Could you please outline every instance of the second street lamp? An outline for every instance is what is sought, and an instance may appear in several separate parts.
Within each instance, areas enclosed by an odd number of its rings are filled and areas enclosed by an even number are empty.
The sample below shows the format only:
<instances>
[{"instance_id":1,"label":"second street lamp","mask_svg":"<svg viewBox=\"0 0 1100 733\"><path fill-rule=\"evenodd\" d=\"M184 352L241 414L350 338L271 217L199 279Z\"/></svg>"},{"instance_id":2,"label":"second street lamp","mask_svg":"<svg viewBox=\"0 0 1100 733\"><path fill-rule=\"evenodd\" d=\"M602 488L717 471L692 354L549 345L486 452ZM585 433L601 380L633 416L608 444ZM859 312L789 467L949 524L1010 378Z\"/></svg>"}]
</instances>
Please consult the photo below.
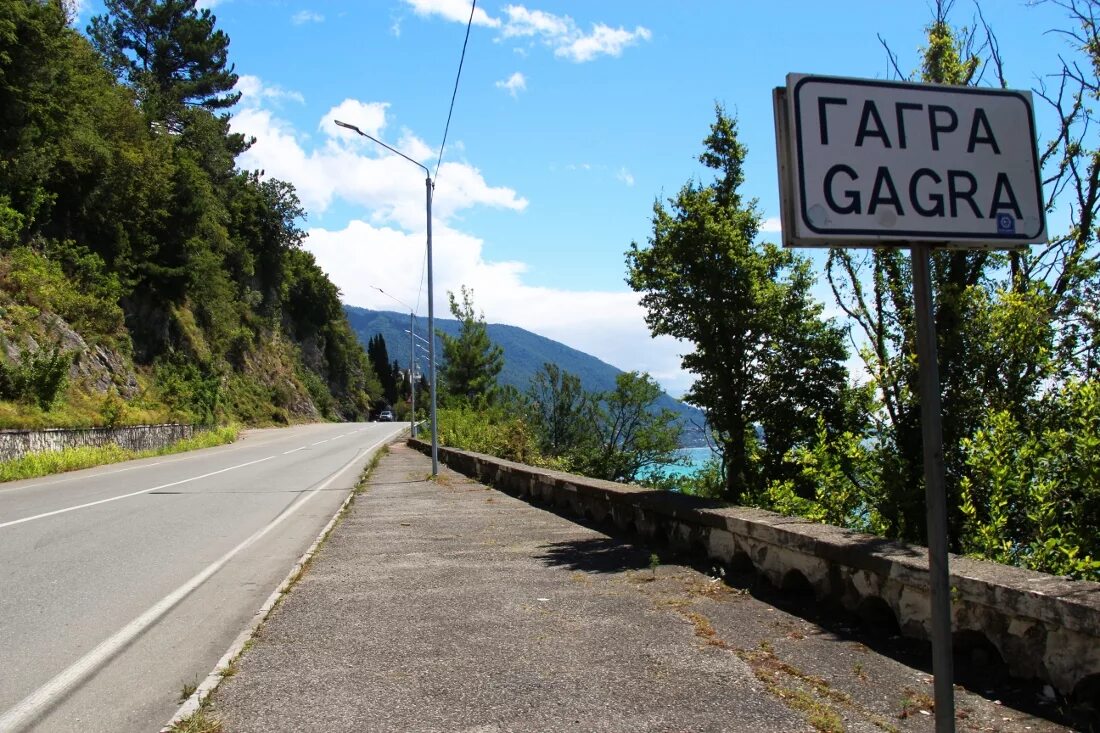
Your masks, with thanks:
<instances>
[{"instance_id":1,"label":"second street lamp","mask_svg":"<svg viewBox=\"0 0 1100 733\"><path fill-rule=\"evenodd\" d=\"M417 437L416 412L416 404L415 399L416 387L414 375L415 355L415 313L413 308L401 300L377 286L370 286L409 310L410 316L410 328L404 331L410 334L410 351L409 370L408 374L410 387L410 434L413 438Z\"/></svg>"},{"instance_id":2,"label":"second street lamp","mask_svg":"<svg viewBox=\"0 0 1100 733\"><path fill-rule=\"evenodd\" d=\"M430 414L432 446L431 450L432 462L432 477L438 475L438 445L436 371L434 353L435 336L434 331L434 311L432 249L432 219L431 212L433 188L430 172L424 165L361 130L356 126L335 119L335 125L351 130L364 137L371 140L422 169L425 173L426 200L427 278L428 302Z\"/></svg>"}]
</instances>

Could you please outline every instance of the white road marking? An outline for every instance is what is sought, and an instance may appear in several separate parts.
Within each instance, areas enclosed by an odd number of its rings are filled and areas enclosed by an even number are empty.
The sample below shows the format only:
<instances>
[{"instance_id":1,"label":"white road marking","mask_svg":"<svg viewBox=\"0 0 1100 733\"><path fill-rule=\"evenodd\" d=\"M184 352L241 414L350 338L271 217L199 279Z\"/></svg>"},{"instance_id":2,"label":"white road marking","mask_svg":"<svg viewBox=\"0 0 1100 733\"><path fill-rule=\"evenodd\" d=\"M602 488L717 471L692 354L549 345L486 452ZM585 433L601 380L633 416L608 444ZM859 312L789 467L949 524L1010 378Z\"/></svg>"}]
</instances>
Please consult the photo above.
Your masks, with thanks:
<instances>
[{"instance_id":1,"label":"white road marking","mask_svg":"<svg viewBox=\"0 0 1100 733\"><path fill-rule=\"evenodd\" d=\"M329 442L330 439L325 439L311 444L311 447L314 446Z\"/></svg>"},{"instance_id":2,"label":"white road marking","mask_svg":"<svg viewBox=\"0 0 1100 733\"><path fill-rule=\"evenodd\" d=\"M3 528L52 516L119 500L152 492L158 490L191 482L269 460L276 456L269 456L263 458L240 464L204 474L173 482L121 495L56 510L2 523L0 523L0 528Z\"/></svg>"},{"instance_id":3,"label":"white road marking","mask_svg":"<svg viewBox=\"0 0 1100 733\"><path fill-rule=\"evenodd\" d=\"M114 468L107 468L113 464L105 464L101 466L94 466L83 470L106 469L95 474L95 478L172 463L191 460L197 456L194 452L189 452L179 456L135 466L125 466ZM44 487L75 481L88 479L88 475L74 475L61 478L52 478L48 480L8 487L0 487L0 493L11 492ZM252 447L260 447L263 443L278 439L279 436L269 437L265 435L265 440L261 440L259 444Z\"/></svg>"},{"instance_id":4,"label":"white road marking","mask_svg":"<svg viewBox=\"0 0 1100 733\"><path fill-rule=\"evenodd\" d=\"M229 467L197 476L121 495L56 510L6 522L0 523L0 529L52 516L140 495L202 479L272 459L277 456L274 454L263 458ZM306 446L301 447L282 453L284 455L304 450ZM336 439L335 438L320 441L311 445L318 445ZM163 463L176 461L164 461Z\"/></svg>"},{"instance_id":5,"label":"white road marking","mask_svg":"<svg viewBox=\"0 0 1100 733\"><path fill-rule=\"evenodd\" d=\"M179 587L31 694L0 717L0 731L14 733L31 723L45 710L52 706L74 686L109 660L179 602L223 567L235 556L260 539L294 513L308 501L330 485L363 456L389 440L388 436L370 447L359 452L317 487L297 500L267 525L256 532Z\"/></svg>"},{"instance_id":6,"label":"white road marking","mask_svg":"<svg viewBox=\"0 0 1100 733\"><path fill-rule=\"evenodd\" d=\"M79 480L86 480L88 476L73 476L69 477L32 483L12 487L0 488L0 493L36 488L69 482ZM98 473L97 477L161 465L167 463L176 462L184 459L175 459L171 460L163 460L135 466L124 467Z\"/></svg>"}]
</instances>

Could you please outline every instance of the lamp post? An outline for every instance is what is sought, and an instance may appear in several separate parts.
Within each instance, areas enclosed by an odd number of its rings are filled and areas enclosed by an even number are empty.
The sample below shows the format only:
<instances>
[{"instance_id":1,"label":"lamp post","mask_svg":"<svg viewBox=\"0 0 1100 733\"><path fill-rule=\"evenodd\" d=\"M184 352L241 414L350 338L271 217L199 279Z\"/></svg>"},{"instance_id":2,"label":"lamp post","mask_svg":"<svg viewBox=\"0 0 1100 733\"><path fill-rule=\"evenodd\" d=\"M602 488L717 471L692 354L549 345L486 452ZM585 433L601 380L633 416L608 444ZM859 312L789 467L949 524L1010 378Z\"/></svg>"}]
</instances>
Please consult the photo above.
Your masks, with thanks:
<instances>
[{"instance_id":1,"label":"lamp post","mask_svg":"<svg viewBox=\"0 0 1100 733\"><path fill-rule=\"evenodd\" d=\"M410 435L415 438L417 434L416 421L415 395L416 389L414 374L415 358L415 351L414 347L415 341L415 316L414 309L406 303L379 287L375 286L371 287L409 310L410 314L410 329L404 331L410 334L410 357L409 364L410 400Z\"/></svg>"},{"instance_id":2,"label":"lamp post","mask_svg":"<svg viewBox=\"0 0 1100 733\"><path fill-rule=\"evenodd\" d=\"M432 249L432 220L431 211L433 188L430 172L424 165L350 124L335 119L336 125L353 131L407 160L425 171L426 202L427 278L428 300L429 360L430 414L432 446L432 477L438 475L438 445L436 375L434 352L434 311Z\"/></svg>"}]
</instances>

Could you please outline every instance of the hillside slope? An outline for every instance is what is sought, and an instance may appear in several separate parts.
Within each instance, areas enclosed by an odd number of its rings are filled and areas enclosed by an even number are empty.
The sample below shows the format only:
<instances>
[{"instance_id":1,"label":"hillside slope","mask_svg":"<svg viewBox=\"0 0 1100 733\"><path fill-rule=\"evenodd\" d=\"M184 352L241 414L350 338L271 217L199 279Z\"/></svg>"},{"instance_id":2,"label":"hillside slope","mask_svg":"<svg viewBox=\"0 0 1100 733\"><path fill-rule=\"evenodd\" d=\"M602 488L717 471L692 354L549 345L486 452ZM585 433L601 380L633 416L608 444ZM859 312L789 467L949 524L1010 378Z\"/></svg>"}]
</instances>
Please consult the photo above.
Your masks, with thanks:
<instances>
[{"instance_id":1,"label":"hillside slope","mask_svg":"<svg viewBox=\"0 0 1100 733\"><path fill-rule=\"evenodd\" d=\"M518 327L500 324L487 324L488 334L493 342L501 346L504 352L504 366L500 378L502 384L514 386L523 393L533 377L547 361L579 377L585 390L593 392L614 389L616 376L622 371L591 355ZM408 334L410 315L389 311L375 311L345 305L349 324L362 343L380 332L385 340L390 359L405 367L409 363L410 338ZM683 421L685 428L684 444L688 446L702 444L704 419L702 411L664 394L657 405L675 411ZM450 335L458 335L460 325L457 320L436 318L436 329ZM427 318L416 318L415 331L420 337L427 338ZM426 368L427 356L420 350L420 369ZM442 346L437 338L437 361Z\"/></svg>"},{"instance_id":2,"label":"hillside slope","mask_svg":"<svg viewBox=\"0 0 1100 733\"><path fill-rule=\"evenodd\" d=\"M303 210L292 185L237 167L237 159L254 142L230 130L228 109L237 99L227 37L191 4L107 4L120 17L100 16L94 42L71 27L61 2L0 2L0 304L0 427L66 427L171 420L210 422L233 420L256 424L320 418L351 419L365 416L380 386L343 314L337 289L303 248ZM164 73L145 73L130 51L141 48L155 55L143 63Z\"/></svg>"}]
</instances>

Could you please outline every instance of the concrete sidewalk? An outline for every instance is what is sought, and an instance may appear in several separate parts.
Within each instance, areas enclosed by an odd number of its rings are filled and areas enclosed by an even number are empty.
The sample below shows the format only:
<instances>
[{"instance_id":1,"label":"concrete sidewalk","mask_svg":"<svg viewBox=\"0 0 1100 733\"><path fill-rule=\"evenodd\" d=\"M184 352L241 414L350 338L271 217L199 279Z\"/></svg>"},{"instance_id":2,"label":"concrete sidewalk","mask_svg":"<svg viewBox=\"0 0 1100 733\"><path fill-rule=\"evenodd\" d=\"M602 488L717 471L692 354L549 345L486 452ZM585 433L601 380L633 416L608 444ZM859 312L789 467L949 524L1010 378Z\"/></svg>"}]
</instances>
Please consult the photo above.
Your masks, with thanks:
<instances>
[{"instance_id":1,"label":"concrete sidewalk","mask_svg":"<svg viewBox=\"0 0 1100 733\"><path fill-rule=\"evenodd\" d=\"M211 711L229 733L253 731L571 731L932 731L930 676L687 567L655 563L651 552L613 539L471 481L443 467L437 481L428 481L431 460L399 443L390 450L302 578L270 616L248 651L214 694ZM966 692L958 693L959 730L1052 731L1065 729Z\"/></svg>"}]
</instances>

